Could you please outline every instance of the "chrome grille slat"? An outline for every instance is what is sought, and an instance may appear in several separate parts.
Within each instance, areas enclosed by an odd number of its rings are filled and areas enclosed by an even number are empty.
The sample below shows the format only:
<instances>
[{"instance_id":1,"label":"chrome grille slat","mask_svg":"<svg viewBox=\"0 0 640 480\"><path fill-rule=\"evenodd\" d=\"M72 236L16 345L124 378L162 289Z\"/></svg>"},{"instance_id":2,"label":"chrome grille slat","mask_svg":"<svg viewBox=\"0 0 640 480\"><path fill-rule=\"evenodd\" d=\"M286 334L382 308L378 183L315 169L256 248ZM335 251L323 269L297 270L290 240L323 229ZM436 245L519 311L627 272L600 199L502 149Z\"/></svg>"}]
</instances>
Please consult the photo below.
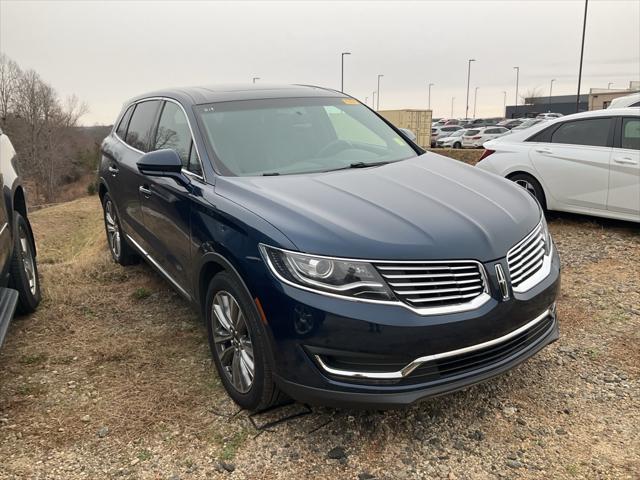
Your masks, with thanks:
<instances>
[{"instance_id":1,"label":"chrome grille slat","mask_svg":"<svg viewBox=\"0 0 640 480\"><path fill-rule=\"evenodd\" d=\"M399 283L393 282L389 282L389 286L397 288L408 287L433 286L456 285L464 285L474 283L480 283L483 281L480 279L472 279L468 280L460 280L456 281L454 280L448 281L426 282L405 282Z\"/></svg>"},{"instance_id":2,"label":"chrome grille slat","mask_svg":"<svg viewBox=\"0 0 640 480\"><path fill-rule=\"evenodd\" d=\"M474 272L468 273L461 273L453 274L455 273L445 274L420 274L398 275L395 274L393 275L381 274L386 279L392 279L415 278L435 278L458 277L462 277L475 276L478 274Z\"/></svg>"},{"instance_id":3,"label":"chrome grille slat","mask_svg":"<svg viewBox=\"0 0 640 480\"><path fill-rule=\"evenodd\" d=\"M512 287L516 287L536 273L543 265L545 249L545 242L542 224L539 224L536 228L523 239L510 249L507 255L507 261Z\"/></svg>"},{"instance_id":4,"label":"chrome grille slat","mask_svg":"<svg viewBox=\"0 0 640 480\"><path fill-rule=\"evenodd\" d=\"M376 263L374 265L384 279L388 281L389 285L398 298L408 304L424 308L455 306L468 303L486 291L485 279L482 265L474 261L456 261L451 262L407 261Z\"/></svg>"}]
</instances>

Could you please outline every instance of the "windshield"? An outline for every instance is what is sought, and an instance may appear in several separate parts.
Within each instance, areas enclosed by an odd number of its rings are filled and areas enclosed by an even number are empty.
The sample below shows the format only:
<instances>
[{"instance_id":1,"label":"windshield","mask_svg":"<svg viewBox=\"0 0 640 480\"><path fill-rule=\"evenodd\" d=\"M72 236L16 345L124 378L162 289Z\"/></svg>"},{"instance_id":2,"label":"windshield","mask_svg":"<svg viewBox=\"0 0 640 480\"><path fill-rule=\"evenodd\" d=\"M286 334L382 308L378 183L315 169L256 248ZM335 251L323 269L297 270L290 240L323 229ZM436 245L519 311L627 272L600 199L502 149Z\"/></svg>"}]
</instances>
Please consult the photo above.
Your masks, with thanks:
<instances>
[{"instance_id":1,"label":"windshield","mask_svg":"<svg viewBox=\"0 0 640 480\"><path fill-rule=\"evenodd\" d=\"M297 174L372 166L401 160L417 156L416 151L383 121L367 108L352 98L288 98L224 102L196 107L207 139L216 156L219 167L224 175L243 176Z\"/></svg>"}]
</instances>

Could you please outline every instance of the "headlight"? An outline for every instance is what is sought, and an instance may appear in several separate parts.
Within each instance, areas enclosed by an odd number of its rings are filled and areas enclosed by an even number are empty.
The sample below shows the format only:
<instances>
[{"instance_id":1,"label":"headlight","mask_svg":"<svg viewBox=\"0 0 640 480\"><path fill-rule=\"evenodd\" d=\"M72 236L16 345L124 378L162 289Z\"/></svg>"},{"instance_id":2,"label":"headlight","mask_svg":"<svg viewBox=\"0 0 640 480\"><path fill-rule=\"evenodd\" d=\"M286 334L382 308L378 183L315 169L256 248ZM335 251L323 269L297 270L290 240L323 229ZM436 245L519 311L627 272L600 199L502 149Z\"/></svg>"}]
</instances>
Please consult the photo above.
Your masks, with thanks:
<instances>
[{"instance_id":1,"label":"headlight","mask_svg":"<svg viewBox=\"0 0 640 480\"><path fill-rule=\"evenodd\" d=\"M546 220L546 219L543 212L542 214L542 218L541 222L542 226L542 231L544 242L544 247L545 255L549 255L549 254L551 250L551 246L552 242L551 237Z\"/></svg>"},{"instance_id":2,"label":"headlight","mask_svg":"<svg viewBox=\"0 0 640 480\"><path fill-rule=\"evenodd\" d=\"M389 288L374 267L369 263L329 257L310 255L278 249L264 245L260 245L260 249L265 261L274 275L284 282L323 292L355 298L379 300L391 300L395 298Z\"/></svg>"}]
</instances>

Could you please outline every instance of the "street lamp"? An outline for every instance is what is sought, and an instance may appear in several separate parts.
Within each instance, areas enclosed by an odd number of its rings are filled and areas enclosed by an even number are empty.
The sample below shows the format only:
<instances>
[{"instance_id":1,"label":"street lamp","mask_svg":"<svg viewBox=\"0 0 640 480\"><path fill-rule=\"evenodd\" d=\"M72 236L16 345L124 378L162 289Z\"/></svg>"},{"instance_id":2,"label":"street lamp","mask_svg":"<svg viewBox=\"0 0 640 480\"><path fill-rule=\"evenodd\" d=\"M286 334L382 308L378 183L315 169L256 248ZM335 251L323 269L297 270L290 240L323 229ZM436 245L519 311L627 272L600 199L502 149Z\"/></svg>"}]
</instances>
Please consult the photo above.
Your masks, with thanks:
<instances>
[{"instance_id":1,"label":"street lamp","mask_svg":"<svg viewBox=\"0 0 640 480\"><path fill-rule=\"evenodd\" d=\"M260 80L260 77L253 77L252 79L252 83L255 84L256 82L256 80Z\"/></svg>"},{"instance_id":2,"label":"street lamp","mask_svg":"<svg viewBox=\"0 0 640 480\"><path fill-rule=\"evenodd\" d=\"M375 109L376 107L376 91L372 92L372 108Z\"/></svg>"},{"instance_id":3,"label":"street lamp","mask_svg":"<svg viewBox=\"0 0 640 480\"><path fill-rule=\"evenodd\" d=\"M550 112L550 108L552 100L552 98L551 100L552 94L553 82L557 80L555 79L551 79L550 84L550 89L548 105L549 106L549 110Z\"/></svg>"},{"instance_id":4,"label":"street lamp","mask_svg":"<svg viewBox=\"0 0 640 480\"><path fill-rule=\"evenodd\" d=\"M519 72L520 66L516 66L512 68L516 70L516 83L515 98L515 102L514 115L517 115L518 97L518 92L519 76Z\"/></svg>"},{"instance_id":5,"label":"street lamp","mask_svg":"<svg viewBox=\"0 0 640 480\"><path fill-rule=\"evenodd\" d=\"M379 109L380 91L380 78L384 76L383 74L378 74L377 77L377 98L376 111L380 110Z\"/></svg>"},{"instance_id":6,"label":"street lamp","mask_svg":"<svg viewBox=\"0 0 640 480\"><path fill-rule=\"evenodd\" d=\"M611 85L613 85L614 82L609 82L607 88L608 89L610 89Z\"/></svg>"},{"instance_id":7,"label":"street lamp","mask_svg":"<svg viewBox=\"0 0 640 480\"><path fill-rule=\"evenodd\" d=\"M505 118L506 118L506 105L507 93L506 91L502 91L503 95L503 106Z\"/></svg>"},{"instance_id":8,"label":"street lamp","mask_svg":"<svg viewBox=\"0 0 640 480\"><path fill-rule=\"evenodd\" d=\"M349 52L342 52L341 55L341 90L339 91L343 92L344 90L344 56L347 55L351 55L351 53Z\"/></svg>"},{"instance_id":9,"label":"street lamp","mask_svg":"<svg viewBox=\"0 0 640 480\"><path fill-rule=\"evenodd\" d=\"M467 85L466 98L466 102L465 119L468 118L469 102L469 96L470 76L470 70L471 62L475 62L477 60L473 59L469 59L468 62L468 72Z\"/></svg>"},{"instance_id":10,"label":"street lamp","mask_svg":"<svg viewBox=\"0 0 640 480\"><path fill-rule=\"evenodd\" d=\"M477 94L479 87L475 87L474 98L474 102L473 117L475 120L476 116L476 112L477 98Z\"/></svg>"},{"instance_id":11,"label":"street lamp","mask_svg":"<svg viewBox=\"0 0 640 480\"><path fill-rule=\"evenodd\" d=\"M368 103L368 98L370 97L366 96L365 98L365 102L364 102L366 106Z\"/></svg>"},{"instance_id":12,"label":"street lamp","mask_svg":"<svg viewBox=\"0 0 640 480\"><path fill-rule=\"evenodd\" d=\"M431 91L431 87L435 85L436 84L430 83L428 85L428 107L429 111L431 109L430 105Z\"/></svg>"},{"instance_id":13,"label":"street lamp","mask_svg":"<svg viewBox=\"0 0 640 480\"><path fill-rule=\"evenodd\" d=\"M455 97L452 97L451 102L451 114L450 118L453 118L454 104Z\"/></svg>"},{"instance_id":14,"label":"street lamp","mask_svg":"<svg viewBox=\"0 0 640 480\"><path fill-rule=\"evenodd\" d=\"M586 28L587 10L588 4L588 0L585 0L582 37L580 59L579 67L578 86L576 100L576 113L579 112L580 94L581 79L582 71L583 59L584 47Z\"/></svg>"}]
</instances>

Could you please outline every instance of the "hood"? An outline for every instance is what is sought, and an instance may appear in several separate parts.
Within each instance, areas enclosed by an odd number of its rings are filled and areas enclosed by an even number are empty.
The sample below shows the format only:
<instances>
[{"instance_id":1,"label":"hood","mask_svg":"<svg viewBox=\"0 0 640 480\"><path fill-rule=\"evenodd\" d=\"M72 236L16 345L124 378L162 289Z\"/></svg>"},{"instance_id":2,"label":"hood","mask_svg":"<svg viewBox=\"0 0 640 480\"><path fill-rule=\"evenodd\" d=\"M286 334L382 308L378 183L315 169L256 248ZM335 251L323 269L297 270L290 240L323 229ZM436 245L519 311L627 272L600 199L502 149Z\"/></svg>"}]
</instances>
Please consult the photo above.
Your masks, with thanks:
<instances>
[{"instance_id":1,"label":"hood","mask_svg":"<svg viewBox=\"0 0 640 480\"><path fill-rule=\"evenodd\" d=\"M504 257L509 249L533 229L540 220L540 210L534 199L524 190L509 181L462 163L436 154L428 153L415 158L377 167L345 170L317 174L258 177L219 177L216 181L216 193L243 206L272 224L283 233L303 252L351 258L404 260L471 259L486 261Z\"/></svg>"}]
</instances>

